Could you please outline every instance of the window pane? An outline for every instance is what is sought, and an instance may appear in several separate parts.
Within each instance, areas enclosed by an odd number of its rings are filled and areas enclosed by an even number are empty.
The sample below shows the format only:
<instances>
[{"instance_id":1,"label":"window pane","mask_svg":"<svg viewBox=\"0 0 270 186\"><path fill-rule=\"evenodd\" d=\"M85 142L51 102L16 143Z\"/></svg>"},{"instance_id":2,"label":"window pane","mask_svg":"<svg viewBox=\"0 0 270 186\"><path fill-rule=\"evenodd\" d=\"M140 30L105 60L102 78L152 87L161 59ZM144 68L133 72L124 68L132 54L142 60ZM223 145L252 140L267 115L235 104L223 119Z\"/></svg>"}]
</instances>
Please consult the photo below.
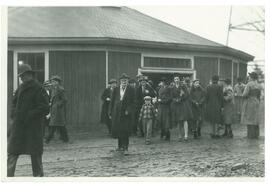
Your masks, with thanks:
<instances>
[{"instance_id":1,"label":"window pane","mask_svg":"<svg viewBox=\"0 0 270 186\"><path fill-rule=\"evenodd\" d=\"M144 57L144 67L151 67L168 68L191 68L191 59L179 58L169 58L151 57Z\"/></svg>"},{"instance_id":2,"label":"window pane","mask_svg":"<svg viewBox=\"0 0 270 186\"><path fill-rule=\"evenodd\" d=\"M43 53L18 53L18 65L22 64L21 63L25 64L29 64L32 68L32 69L36 71L36 77L39 82L42 83L44 82L45 74L45 54Z\"/></svg>"}]
</instances>

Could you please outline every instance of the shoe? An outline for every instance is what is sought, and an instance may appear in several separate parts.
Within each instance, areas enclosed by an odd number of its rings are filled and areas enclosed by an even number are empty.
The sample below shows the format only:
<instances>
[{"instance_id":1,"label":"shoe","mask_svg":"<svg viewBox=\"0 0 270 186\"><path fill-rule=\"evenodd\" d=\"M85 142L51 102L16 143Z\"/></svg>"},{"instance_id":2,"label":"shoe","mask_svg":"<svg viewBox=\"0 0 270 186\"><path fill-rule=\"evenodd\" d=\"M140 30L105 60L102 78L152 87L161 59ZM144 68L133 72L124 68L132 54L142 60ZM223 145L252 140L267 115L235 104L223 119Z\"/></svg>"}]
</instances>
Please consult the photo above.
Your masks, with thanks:
<instances>
[{"instance_id":1,"label":"shoe","mask_svg":"<svg viewBox=\"0 0 270 186\"><path fill-rule=\"evenodd\" d=\"M194 139L198 139L197 131L193 131L193 137Z\"/></svg>"},{"instance_id":2,"label":"shoe","mask_svg":"<svg viewBox=\"0 0 270 186\"><path fill-rule=\"evenodd\" d=\"M120 152L120 151L124 151L124 149L122 148L116 148L115 151Z\"/></svg>"},{"instance_id":3,"label":"shoe","mask_svg":"<svg viewBox=\"0 0 270 186\"><path fill-rule=\"evenodd\" d=\"M188 141L188 137L184 137L184 141L187 142Z\"/></svg>"},{"instance_id":4,"label":"shoe","mask_svg":"<svg viewBox=\"0 0 270 186\"><path fill-rule=\"evenodd\" d=\"M201 137L201 129L202 128L198 127L197 132L197 136L200 137Z\"/></svg>"},{"instance_id":5,"label":"shoe","mask_svg":"<svg viewBox=\"0 0 270 186\"><path fill-rule=\"evenodd\" d=\"M129 155L128 150L124 150L123 153L124 157L125 156Z\"/></svg>"}]
</instances>

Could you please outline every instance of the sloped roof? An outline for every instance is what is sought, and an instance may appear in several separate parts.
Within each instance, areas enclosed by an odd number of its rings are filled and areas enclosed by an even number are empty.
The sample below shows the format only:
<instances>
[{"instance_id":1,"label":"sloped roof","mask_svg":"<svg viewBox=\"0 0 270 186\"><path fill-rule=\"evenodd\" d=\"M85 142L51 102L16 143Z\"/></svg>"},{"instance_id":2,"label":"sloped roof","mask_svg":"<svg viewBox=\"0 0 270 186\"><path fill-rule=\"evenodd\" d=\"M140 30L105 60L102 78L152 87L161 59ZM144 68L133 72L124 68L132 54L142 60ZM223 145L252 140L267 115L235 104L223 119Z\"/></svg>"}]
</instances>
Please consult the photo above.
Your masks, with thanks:
<instances>
[{"instance_id":1,"label":"sloped roof","mask_svg":"<svg viewBox=\"0 0 270 186\"><path fill-rule=\"evenodd\" d=\"M155 42L167 44L173 44L216 47L225 47L225 46L201 37L176 27L168 24L127 7L15 7L9 8L8 15L8 34L9 40L16 40L16 38L31 39L37 38L42 39L48 38L52 39L74 39L78 38L99 39L105 38L125 40L130 40L148 42Z\"/></svg>"}]
</instances>

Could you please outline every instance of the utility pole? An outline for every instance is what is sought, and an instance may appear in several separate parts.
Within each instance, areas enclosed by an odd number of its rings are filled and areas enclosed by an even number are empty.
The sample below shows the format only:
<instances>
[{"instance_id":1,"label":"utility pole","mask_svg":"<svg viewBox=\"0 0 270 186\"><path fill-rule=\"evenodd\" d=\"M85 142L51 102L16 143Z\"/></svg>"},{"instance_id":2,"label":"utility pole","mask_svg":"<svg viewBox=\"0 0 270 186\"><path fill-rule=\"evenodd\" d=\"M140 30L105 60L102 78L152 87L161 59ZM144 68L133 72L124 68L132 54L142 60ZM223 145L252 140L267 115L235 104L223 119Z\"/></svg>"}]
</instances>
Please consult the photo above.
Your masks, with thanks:
<instances>
[{"instance_id":1,"label":"utility pole","mask_svg":"<svg viewBox=\"0 0 270 186\"><path fill-rule=\"evenodd\" d=\"M232 10L232 6L230 6L229 19L229 21L227 33L226 46L228 46L229 42L229 35L231 28L231 22Z\"/></svg>"}]
</instances>

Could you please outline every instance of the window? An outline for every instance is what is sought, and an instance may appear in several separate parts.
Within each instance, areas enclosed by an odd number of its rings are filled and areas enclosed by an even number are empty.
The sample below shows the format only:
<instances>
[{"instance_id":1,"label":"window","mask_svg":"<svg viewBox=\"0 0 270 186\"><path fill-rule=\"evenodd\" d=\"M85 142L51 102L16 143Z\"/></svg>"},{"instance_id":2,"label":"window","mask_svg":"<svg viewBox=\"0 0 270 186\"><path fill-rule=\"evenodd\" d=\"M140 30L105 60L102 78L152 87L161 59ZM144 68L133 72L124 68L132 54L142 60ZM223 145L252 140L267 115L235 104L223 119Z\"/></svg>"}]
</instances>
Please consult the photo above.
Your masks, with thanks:
<instances>
[{"instance_id":1,"label":"window","mask_svg":"<svg viewBox=\"0 0 270 186\"><path fill-rule=\"evenodd\" d=\"M144 57L144 67L148 67L165 68L191 68L191 59L185 58L170 58L152 57Z\"/></svg>"},{"instance_id":2,"label":"window","mask_svg":"<svg viewBox=\"0 0 270 186\"><path fill-rule=\"evenodd\" d=\"M36 77L39 82L42 83L44 82L45 78L45 54L43 53L18 53L17 65L19 66L21 64L29 64L36 73Z\"/></svg>"}]
</instances>

